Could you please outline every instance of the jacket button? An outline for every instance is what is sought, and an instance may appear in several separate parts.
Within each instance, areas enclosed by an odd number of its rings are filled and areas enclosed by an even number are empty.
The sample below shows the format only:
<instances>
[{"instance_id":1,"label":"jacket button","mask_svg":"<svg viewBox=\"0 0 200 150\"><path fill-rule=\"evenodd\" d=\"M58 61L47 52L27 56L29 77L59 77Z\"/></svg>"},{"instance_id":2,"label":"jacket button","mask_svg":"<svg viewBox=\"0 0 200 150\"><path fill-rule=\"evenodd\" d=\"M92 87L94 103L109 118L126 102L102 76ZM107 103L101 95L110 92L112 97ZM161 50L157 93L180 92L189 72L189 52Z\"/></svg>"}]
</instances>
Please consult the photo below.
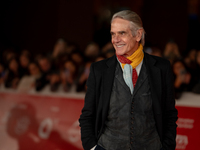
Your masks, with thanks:
<instances>
[{"instance_id":1,"label":"jacket button","mask_svg":"<svg viewBox=\"0 0 200 150\"><path fill-rule=\"evenodd\" d=\"M133 135L133 132L130 133Z\"/></svg>"}]
</instances>

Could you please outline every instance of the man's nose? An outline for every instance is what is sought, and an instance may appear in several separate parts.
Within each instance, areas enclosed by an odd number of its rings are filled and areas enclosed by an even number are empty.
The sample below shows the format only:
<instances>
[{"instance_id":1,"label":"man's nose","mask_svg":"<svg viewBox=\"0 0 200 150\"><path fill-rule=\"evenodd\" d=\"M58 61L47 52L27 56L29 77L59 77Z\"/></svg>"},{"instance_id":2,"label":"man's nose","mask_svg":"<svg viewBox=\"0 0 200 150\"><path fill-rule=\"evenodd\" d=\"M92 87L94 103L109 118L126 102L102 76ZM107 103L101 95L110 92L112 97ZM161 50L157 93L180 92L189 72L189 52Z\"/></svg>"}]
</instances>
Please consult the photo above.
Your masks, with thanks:
<instances>
[{"instance_id":1,"label":"man's nose","mask_svg":"<svg viewBox=\"0 0 200 150\"><path fill-rule=\"evenodd\" d=\"M117 43L118 41L119 43L120 39L119 35L115 35L113 38L113 42Z\"/></svg>"}]
</instances>

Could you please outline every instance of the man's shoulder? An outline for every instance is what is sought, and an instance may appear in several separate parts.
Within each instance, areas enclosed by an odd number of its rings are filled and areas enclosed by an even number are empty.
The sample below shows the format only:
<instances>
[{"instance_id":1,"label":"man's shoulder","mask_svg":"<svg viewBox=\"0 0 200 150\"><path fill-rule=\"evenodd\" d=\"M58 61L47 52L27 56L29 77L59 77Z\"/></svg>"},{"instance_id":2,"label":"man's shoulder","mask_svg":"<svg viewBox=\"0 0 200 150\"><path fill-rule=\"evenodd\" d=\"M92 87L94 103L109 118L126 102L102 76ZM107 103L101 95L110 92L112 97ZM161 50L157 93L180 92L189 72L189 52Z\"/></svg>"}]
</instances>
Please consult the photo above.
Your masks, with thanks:
<instances>
[{"instance_id":1,"label":"man's shoulder","mask_svg":"<svg viewBox=\"0 0 200 150\"><path fill-rule=\"evenodd\" d=\"M155 61L155 65L159 67L169 66L170 65L170 61L164 58L152 55L146 53L145 56L148 58L145 60L150 61ZM148 61L147 63L149 63Z\"/></svg>"},{"instance_id":2,"label":"man's shoulder","mask_svg":"<svg viewBox=\"0 0 200 150\"><path fill-rule=\"evenodd\" d=\"M98 69L102 70L100 69L105 69L111 65L114 65L116 61L116 56L115 55L109 58L107 58L103 60L96 62L95 62L92 64L94 68L100 70Z\"/></svg>"}]
</instances>

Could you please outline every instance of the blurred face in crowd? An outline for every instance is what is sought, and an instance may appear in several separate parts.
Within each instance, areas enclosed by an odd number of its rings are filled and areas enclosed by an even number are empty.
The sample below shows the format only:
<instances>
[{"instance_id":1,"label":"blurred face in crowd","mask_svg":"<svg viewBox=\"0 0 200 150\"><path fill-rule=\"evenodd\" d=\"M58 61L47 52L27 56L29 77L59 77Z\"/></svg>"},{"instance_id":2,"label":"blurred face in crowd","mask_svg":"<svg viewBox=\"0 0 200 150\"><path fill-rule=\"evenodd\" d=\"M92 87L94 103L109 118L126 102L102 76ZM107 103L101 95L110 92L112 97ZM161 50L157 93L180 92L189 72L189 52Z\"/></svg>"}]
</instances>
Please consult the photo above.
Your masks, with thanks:
<instances>
[{"instance_id":1,"label":"blurred face in crowd","mask_svg":"<svg viewBox=\"0 0 200 150\"><path fill-rule=\"evenodd\" d=\"M175 63L174 63L173 67L173 71L175 75L179 75L179 74L184 72L185 70L185 68L182 62L178 61Z\"/></svg>"},{"instance_id":2,"label":"blurred face in crowd","mask_svg":"<svg viewBox=\"0 0 200 150\"><path fill-rule=\"evenodd\" d=\"M29 58L27 56L23 55L21 55L20 58L20 63L23 68L24 68L28 67L29 63Z\"/></svg>"},{"instance_id":3,"label":"blurred face in crowd","mask_svg":"<svg viewBox=\"0 0 200 150\"><path fill-rule=\"evenodd\" d=\"M73 74L76 70L76 68L75 64L71 61L66 61L64 65L65 69L66 69L71 73Z\"/></svg>"},{"instance_id":4,"label":"blurred face in crowd","mask_svg":"<svg viewBox=\"0 0 200 150\"><path fill-rule=\"evenodd\" d=\"M66 47L67 45L65 41L63 40L59 40L55 45L54 47L53 56L57 57L60 53L62 53L66 51Z\"/></svg>"},{"instance_id":5,"label":"blurred face in crowd","mask_svg":"<svg viewBox=\"0 0 200 150\"><path fill-rule=\"evenodd\" d=\"M93 43L91 44L89 44L86 48L85 52L85 56L90 57L94 57L94 59L97 55L98 57L99 51L99 46L97 44Z\"/></svg>"},{"instance_id":6,"label":"blurred face in crowd","mask_svg":"<svg viewBox=\"0 0 200 150\"><path fill-rule=\"evenodd\" d=\"M16 71L18 70L18 64L16 60L14 59L12 59L9 64L9 69L15 72Z\"/></svg>"},{"instance_id":7,"label":"blurred face in crowd","mask_svg":"<svg viewBox=\"0 0 200 150\"><path fill-rule=\"evenodd\" d=\"M47 58L43 58L39 60L39 64L42 71L47 72L51 67L49 60Z\"/></svg>"},{"instance_id":8,"label":"blurred face in crowd","mask_svg":"<svg viewBox=\"0 0 200 150\"><path fill-rule=\"evenodd\" d=\"M171 57L175 58L173 57L179 57L180 56L179 49L177 44L172 42L168 42L170 43L167 43L164 51L164 56L168 58L173 58Z\"/></svg>"},{"instance_id":9,"label":"blurred face in crowd","mask_svg":"<svg viewBox=\"0 0 200 150\"><path fill-rule=\"evenodd\" d=\"M66 42L62 41L60 41L55 45L57 46L59 50L65 50L66 46Z\"/></svg>"},{"instance_id":10,"label":"blurred face in crowd","mask_svg":"<svg viewBox=\"0 0 200 150\"><path fill-rule=\"evenodd\" d=\"M75 54L71 54L73 55L71 56L73 61L77 63L75 64L81 64L83 60L82 56L78 53L73 53Z\"/></svg>"},{"instance_id":11,"label":"blurred face in crowd","mask_svg":"<svg viewBox=\"0 0 200 150\"><path fill-rule=\"evenodd\" d=\"M191 51L190 49L189 56L189 57L191 61L195 61L196 55L196 51L197 50L193 49Z\"/></svg>"},{"instance_id":12,"label":"blurred face in crowd","mask_svg":"<svg viewBox=\"0 0 200 150\"><path fill-rule=\"evenodd\" d=\"M36 75L40 74L40 72L39 68L35 63L31 63L28 68L29 68L29 71L31 75Z\"/></svg>"},{"instance_id":13,"label":"blurred face in crowd","mask_svg":"<svg viewBox=\"0 0 200 150\"><path fill-rule=\"evenodd\" d=\"M11 59L13 57L15 57L15 53L13 52L9 52L5 54L6 60L7 61Z\"/></svg>"},{"instance_id":14,"label":"blurred face in crowd","mask_svg":"<svg viewBox=\"0 0 200 150\"><path fill-rule=\"evenodd\" d=\"M138 30L137 35L135 36L133 36L130 28L130 21L125 20L120 18L116 18L112 21L111 26L111 33L112 43L115 49L117 55L122 55L126 57L127 57L133 54L137 49L139 45L139 42L141 38L142 34L142 29Z\"/></svg>"}]
</instances>

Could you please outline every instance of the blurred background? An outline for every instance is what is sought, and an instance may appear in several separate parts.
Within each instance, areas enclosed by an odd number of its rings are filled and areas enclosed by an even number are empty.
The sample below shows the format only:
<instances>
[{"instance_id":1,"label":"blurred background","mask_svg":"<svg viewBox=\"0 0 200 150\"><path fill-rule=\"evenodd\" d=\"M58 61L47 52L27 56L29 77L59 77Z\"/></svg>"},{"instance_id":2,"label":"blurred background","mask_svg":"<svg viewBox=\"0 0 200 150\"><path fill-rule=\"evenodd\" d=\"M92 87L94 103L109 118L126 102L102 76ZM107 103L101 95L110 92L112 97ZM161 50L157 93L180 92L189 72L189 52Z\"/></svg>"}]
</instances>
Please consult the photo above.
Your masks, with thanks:
<instances>
[{"instance_id":1,"label":"blurred background","mask_svg":"<svg viewBox=\"0 0 200 150\"><path fill-rule=\"evenodd\" d=\"M122 1L118 0L112 0L108 1L104 0L89 0L85 1L71 0L51 0L47 1L33 0L10 0L6 1L1 1L1 51L6 48L10 47L15 48L17 52L25 48L34 53L39 52L49 52L53 51L53 47L58 38L63 38L68 41L78 44L83 51L90 41L95 41L102 47L106 42L110 41L109 34L105 31L109 29L111 16L116 12L125 9L131 9L140 15L143 21L146 32L146 41L150 44L157 46L163 50L167 41L174 39L179 46L181 51L184 51L191 48L192 42L193 40L198 41L199 37L197 36L199 31L198 27L199 5L198 0L179 0L175 1L171 0L166 1L152 0L135 0L131 1L127 0ZM195 30L195 34L191 32ZM102 35L99 35L100 30Z\"/></svg>"},{"instance_id":2,"label":"blurred background","mask_svg":"<svg viewBox=\"0 0 200 150\"><path fill-rule=\"evenodd\" d=\"M3 76L8 79L18 76L18 81L14 80L16 89L19 82L24 75L28 75L35 74L29 70L38 67L38 78L45 72L49 75L48 79L43 75L47 83L57 84L51 90L56 91L60 83L71 84L75 83L78 87L78 81L85 68L89 68L90 63L106 58L110 57L114 54L114 50L110 42L110 19L115 12L126 9L132 10L139 14L143 20L144 28L146 32L146 38L145 51L151 54L166 58L170 60L173 67L175 60L177 65L183 65L175 76L180 76L179 73L183 75L188 73L190 77L181 77L184 78L191 78L186 81L181 81L185 84L190 84L188 90L193 90L194 84L198 82L199 78L196 74L196 70L200 65L199 51L200 47L199 42L200 38L199 17L199 10L200 2L197 0L179 0L175 1L171 0L166 1L152 0L123 1L117 0L105 1L107 0L89 0L85 1L71 0L51 0L47 1L31 0L10 0L1 2L0 50L1 56L0 60ZM9 62L15 62L10 60L15 58L18 69L9 76ZM6 83L6 87L12 87L10 83ZM179 91L187 88L185 86L180 89L177 85ZM41 87L37 88L38 92L45 86ZM71 79L66 79L66 76L71 76ZM45 64L50 66L45 68ZM81 88L77 91L83 91ZM39 86L38 83L34 86ZM195 79L192 79L193 75Z\"/></svg>"},{"instance_id":3,"label":"blurred background","mask_svg":"<svg viewBox=\"0 0 200 150\"><path fill-rule=\"evenodd\" d=\"M177 110L180 106L180 116L183 119L178 121L180 129L178 137L179 147L176 149L188 149L190 141L198 141L194 133L200 133L199 128L193 128L195 119L195 126L200 125L200 120L194 117L200 114L200 25L200 1L194 0L129 0L87 0L83 1L75 0L7 0L0 2L0 99L1 106L0 109L0 117L2 121L0 125L0 129L4 134L0 137L1 145L0 149L10 149L15 150L28 148L21 145L25 145L15 140L22 141L30 136L30 140L26 143L40 143L38 147L30 146L34 149L43 149L41 145L45 146L46 139L51 139L49 143L54 143L50 146L52 149L81 149L80 134L77 120L80 114L86 89L86 82L89 74L89 70L91 63L113 56L115 52L111 43L110 28L110 20L113 14L121 10L128 9L136 12L141 17L146 33L144 51L152 55L165 58L170 61L174 75L174 87L177 104ZM11 115L15 111L20 112L18 118ZM21 137L10 134L19 128L20 132L15 132ZM14 119L15 125L9 125L9 119ZM192 133L190 138L184 132L188 133L188 126ZM29 125L32 120L35 123L34 130ZM37 133L40 131L44 131L47 136ZM192 113L188 116L181 111ZM59 138L52 138L51 134L55 135ZM67 116L60 117L63 112ZM196 106L191 112L190 108ZM28 111L30 107L33 111ZM54 139L59 139L60 143ZM196 146L193 142L191 145ZM70 114L74 114L73 118ZM62 132L64 130L68 133Z\"/></svg>"}]
</instances>

